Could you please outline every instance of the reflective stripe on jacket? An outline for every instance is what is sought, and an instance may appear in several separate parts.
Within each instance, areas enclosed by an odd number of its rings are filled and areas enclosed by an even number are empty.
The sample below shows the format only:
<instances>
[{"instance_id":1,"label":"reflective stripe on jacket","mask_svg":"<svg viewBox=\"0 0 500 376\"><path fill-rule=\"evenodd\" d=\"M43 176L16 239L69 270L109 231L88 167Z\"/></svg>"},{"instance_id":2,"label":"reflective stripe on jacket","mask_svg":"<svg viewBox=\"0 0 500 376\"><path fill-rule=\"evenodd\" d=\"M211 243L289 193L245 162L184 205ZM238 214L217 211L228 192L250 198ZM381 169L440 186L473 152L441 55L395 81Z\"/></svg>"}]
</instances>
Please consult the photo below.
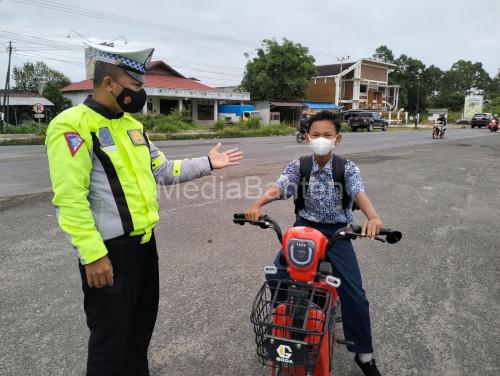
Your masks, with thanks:
<instances>
[{"instance_id":1,"label":"reflective stripe on jacket","mask_svg":"<svg viewBox=\"0 0 500 376\"><path fill-rule=\"evenodd\" d=\"M167 160L165 156L156 146L151 143L143 132L143 125L129 114L114 114L92 99L87 99L85 103L66 110L53 119L48 128L46 142L51 181L54 193L53 204L57 207L59 223L64 232L68 234L73 245L78 250L82 264L90 263L108 254L103 240L112 239L122 235L144 235L143 241L148 241L152 230L159 220L156 184L170 184L187 181L210 174L211 169L208 157L196 158L188 160Z\"/></svg>"}]
</instances>

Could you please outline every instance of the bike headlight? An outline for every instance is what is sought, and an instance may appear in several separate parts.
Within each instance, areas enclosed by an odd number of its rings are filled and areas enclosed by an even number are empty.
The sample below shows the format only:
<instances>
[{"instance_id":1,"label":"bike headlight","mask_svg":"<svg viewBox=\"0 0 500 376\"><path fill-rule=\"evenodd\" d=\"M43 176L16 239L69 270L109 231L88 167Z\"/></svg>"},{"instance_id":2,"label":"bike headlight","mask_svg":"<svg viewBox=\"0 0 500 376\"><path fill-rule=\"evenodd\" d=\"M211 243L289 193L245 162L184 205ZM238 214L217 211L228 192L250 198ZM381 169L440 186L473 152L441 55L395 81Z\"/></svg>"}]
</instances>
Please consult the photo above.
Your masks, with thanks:
<instances>
[{"instance_id":1,"label":"bike headlight","mask_svg":"<svg viewBox=\"0 0 500 376\"><path fill-rule=\"evenodd\" d=\"M316 250L316 244L311 240L306 240L293 238L288 241L288 251L289 259L293 265L298 268L306 268L312 263L314 258L314 254Z\"/></svg>"}]
</instances>

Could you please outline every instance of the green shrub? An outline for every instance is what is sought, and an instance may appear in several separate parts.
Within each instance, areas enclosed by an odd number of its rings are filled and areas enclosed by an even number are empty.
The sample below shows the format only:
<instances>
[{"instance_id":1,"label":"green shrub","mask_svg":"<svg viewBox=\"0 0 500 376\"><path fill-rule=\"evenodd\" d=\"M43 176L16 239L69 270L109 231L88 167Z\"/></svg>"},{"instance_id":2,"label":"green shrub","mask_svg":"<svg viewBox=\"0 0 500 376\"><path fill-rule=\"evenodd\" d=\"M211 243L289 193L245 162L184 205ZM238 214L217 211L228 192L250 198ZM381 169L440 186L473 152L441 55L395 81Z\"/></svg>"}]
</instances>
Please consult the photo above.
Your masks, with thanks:
<instances>
[{"instance_id":1,"label":"green shrub","mask_svg":"<svg viewBox=\"0 0 500 376\"><path fill-rule=\"evenodd\" d=\"M243 123L244 124L246 124L247 128L250 129L258 129L261 127L261 123L260 119L256 118L252 118Z\"/></svg>"},{"instance_id":2,"label":"green shrub","mask_svg":"<svg viewBox=\"0 0 500 376\"><path fill-rule=\"evenodd\" d=\"M226 125L224 121L225 120L219 119L214 123L213 127L215 131L224 129L225 125Z\"/></svg>"},{"instance_id":3,"label":"green shrub","mask_svg":"<svg viewBox=\"0 0 500 376\"><path fill-rule=\"evenodd\" d=\"M26 123L18 125L8 125L4 124L3 132L9 134L34 134L45 135L47 128L48 124L42 124L38 125L38 123Z\"/></svg>"},{"instance_id":4,"label":"green shrub","mask_svg":"<svg viewBox=\"0 0 500 376\"><path fill-rule=\"evenodd\" d=\"M198 126L192 123L188 116L186 111L179 111L175 110L169 115L151 115L153 114L141 115L143 114L134 115L134 117L144 125L145 130L150 131L170 133L174 133L179 132L183 130L189 130L198 128Z\"/></svg>"},{"instance_id":5,"label":"green shrub","mask_svg":"<svg viewBox=\"0 0 500 376\"><path fill-rule=\"evenodd\" d=\"M342 122L341 125L340 132L349 132L351 131L351 127L346 122Z\"/></svg>"},{"instance_id":6,"label":"green shrub","mask_svg":"<svg viewBox=\"0 0 500 376\"><path fill-rule=\"evenodd\" d=\"M249 129L247 126L247 122L243 122L231 127L227 127L219 131L215 132L218 137L251 137L262 136L285 135L290 135L295 133L295 129L282 124L278 125L273 125L265 126L255 129Z\"/></svg>"}]
</instances>

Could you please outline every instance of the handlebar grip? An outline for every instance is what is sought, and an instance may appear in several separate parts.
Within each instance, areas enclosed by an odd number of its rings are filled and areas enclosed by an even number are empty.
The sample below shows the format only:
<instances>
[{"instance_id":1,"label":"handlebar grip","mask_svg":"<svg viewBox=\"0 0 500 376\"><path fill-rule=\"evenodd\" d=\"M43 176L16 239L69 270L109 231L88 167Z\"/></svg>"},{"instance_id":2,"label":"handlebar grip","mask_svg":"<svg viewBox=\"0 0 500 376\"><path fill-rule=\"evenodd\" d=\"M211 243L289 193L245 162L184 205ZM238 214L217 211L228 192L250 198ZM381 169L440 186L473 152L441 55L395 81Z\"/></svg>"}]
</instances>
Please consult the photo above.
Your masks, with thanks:
<instances>
[{"instance_id":1,"label":"handlebar grip","mask_svg":"<svg viewBox=\"0 0 500 376\"><path fill-rule=\"evenodd\" d=\"M245 219L245 214L243 213L235 213L233 217L233 219L237 220L240 219Z\"/></svg>"},{"instance_id":2,"label":"handlebar grip","mask_svg":"<svg viewBox=\"0 0 500 376\"><path fill-rule=\"evenodd\" d=\"M402 238L402 233L399 231L394 230L387 228L381 228L379 232L379 235L384 236L386 236L386 239L387 243L392 244L399 242ZM362 229L361 225L353 224L352 223L351 227L354 233L361 233Z\"/></svg>"}]
</instances>

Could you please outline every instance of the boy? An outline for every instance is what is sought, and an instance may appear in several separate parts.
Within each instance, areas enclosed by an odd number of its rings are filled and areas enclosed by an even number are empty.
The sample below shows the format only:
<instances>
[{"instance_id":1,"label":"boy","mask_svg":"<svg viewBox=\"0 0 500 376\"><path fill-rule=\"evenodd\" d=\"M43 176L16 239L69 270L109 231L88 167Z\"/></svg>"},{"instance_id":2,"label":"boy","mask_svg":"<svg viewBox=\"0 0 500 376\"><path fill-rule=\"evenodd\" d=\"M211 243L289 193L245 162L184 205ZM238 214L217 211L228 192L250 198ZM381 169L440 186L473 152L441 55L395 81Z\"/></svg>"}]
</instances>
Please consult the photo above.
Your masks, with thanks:
<instances>
[{"instance_id":1,"label":"boy","mask_svg":"<svg viewBox=\"0 0 500 376\"><path fill-rule=\"evenodd\" d=\"M334 171L337 167L332 165L337 158L332 155L333 148L341 142L340 124L332 113L324 111L310 117L306 140L313 152L312 163L308 188L301 188L305 191L301 205L297 207L297 220L294 226L305 226L312 227L320 231L327 237L331 237L336 230L353 221L351 210L354 202L363 212L367 218L362 227L362 233L369 239L374 239L380 230L382 223L365 192L359 170L352 161L345 161L344 189L338 189L339 182L334 182ZM361 276L355 253L350 240L342 240L336 242L327 252L328 259L332 265L333 273L343 281L338 289L343 317L344 334L347 340L355 343L347 349L355 354L355 361L366 376L380 376L372 355L373 351L370 325L369 304L362 286ZM246 218L256 222L261 215L262 207L273 201L297 195L301 181L301 159L294 159L284 170L273 187L268 190L247 209ZM281 266L286 265L281 250L275 260L275 264ZM347 193L347 205L343 205L341 191ZM283 275L274 278L286 277L286 271Z\"/></svg>"}]
</instances>

